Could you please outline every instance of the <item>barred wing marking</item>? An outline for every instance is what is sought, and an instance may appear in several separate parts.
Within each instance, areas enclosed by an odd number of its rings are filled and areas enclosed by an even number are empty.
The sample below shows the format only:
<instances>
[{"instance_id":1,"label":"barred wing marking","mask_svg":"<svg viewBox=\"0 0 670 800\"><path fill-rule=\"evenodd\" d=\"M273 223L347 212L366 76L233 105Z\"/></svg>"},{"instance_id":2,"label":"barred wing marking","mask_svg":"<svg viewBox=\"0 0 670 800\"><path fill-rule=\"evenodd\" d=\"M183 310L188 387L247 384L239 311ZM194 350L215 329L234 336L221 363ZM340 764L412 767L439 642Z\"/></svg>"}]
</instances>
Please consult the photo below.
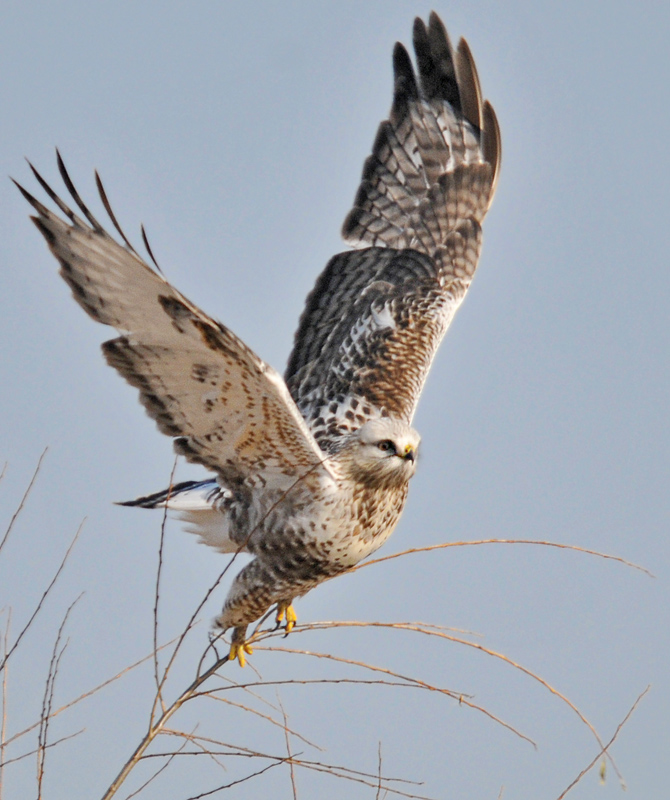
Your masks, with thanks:
<instances>
[{"instance_id":1,"label":"barred wing marking","mask_svg":"<svg viewBox=\"0 0 670 800\"><path fill-rule=\"evenodd\" d=\"M394 52L394 96L389 120L381 122L353 206L343 225L344 240L361 249L333 257L307 299L286 372L287 385L320 444L328 449L339 437L374 415L389 413L411 422L434 354L473 278L481 246L481 224L492 200L500 164L500 135L493 108L483 98L470 49L462 39L455 54L440 19L433 12L427 28L420 19L415 20L414 39L419 81L405 47L397 43Z\"/></svg>"},{"instance_id":2,"label":"barred wing marking","mask_svg":"<svg viewBox=\"0 0 670 800\"><path fill-rule=\"evenodd\" d=\"M465 277L445 280L436 262L417 251L374 248L340 254L332 259L309 298L287 373L288 386L321 446L327 449L339 436L358 427L374 416L390 414L411 423L425 379L438 346L465 293L468 278L474 271L479 254L480 230L466 221L447 237L443 250L454 270Z\"/></svg>"},{"instance_id":3,"label":"barred wing marking","mask_svg":"<svg viewBox=\"0 0 670 800\"><path fill-rule=\"evenodd\" d=\"M394 96L389 120L382 122L378 130L371 155L364 164L362 180L352 208L343 225L343 237L349 244L413 248L432 256L443 241L449 227L444 215L450 200L457 200L450 191L450 175L455 175L459 167L466 172L470 165L488 165L489 172L486 202L477 209L475 218L480 224L492 200L500 165L500 135L496 118L490 103L483 103L476 69L467 42L461 40L455 57L446 32L437 14L431 13L428 30L419 18L414 23L414 43L420 79L418 84L408 52L399 42L394 49Z\"/></svg>"},{"instance_id":4,"label":"barred wing marking","mask_svg":"<svg viewBox=\"0 0 670 800\"><path fill-rule=\"evenodd\" d=\"M229 330L200 311L136 254L118 227L98 178L102 200L127 246L121 246L101 226L80 199L59 156L60 174L86 220L79 217L60 199L33 168L36 179L68 220L61 219L20 186L22 193L38 213L33 219L61 266L60 272L77 301L95 321L115 327L122 335L103 344L105 359L132 385L139 390L142 404L164 434L178 438L174 448L190 460L216 471L227 483L256 482L286 489L307 472L309 482L332 476L319 448L292 399L281 376L257 356Z\"/></svg>"}]
</instances>

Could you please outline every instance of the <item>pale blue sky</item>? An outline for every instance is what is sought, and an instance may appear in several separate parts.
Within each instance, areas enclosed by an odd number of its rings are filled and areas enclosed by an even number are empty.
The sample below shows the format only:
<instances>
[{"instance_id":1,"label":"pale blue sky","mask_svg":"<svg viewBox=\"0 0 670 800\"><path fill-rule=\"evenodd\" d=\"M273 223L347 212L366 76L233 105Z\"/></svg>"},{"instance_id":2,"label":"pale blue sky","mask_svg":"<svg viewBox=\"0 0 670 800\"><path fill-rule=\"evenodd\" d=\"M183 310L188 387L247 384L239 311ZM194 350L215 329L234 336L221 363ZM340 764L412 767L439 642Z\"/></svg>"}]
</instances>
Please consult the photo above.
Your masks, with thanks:
<instances>
[{"instance_id":1,"label":"pale blue sky","mask_svg":"<svg viewBox=\"0 0 670 800\"><path fill-rule=\"evenodd\" d=\"M612 748L634 798L666 797L670 707L669 430L668 108L670 12L662 2L469 2L436 5L455 42L463 34L473 50L485 95L496 107L503 135L503 167L496 199L484 227L484 252L476 280L434 364L415 422L423 437L422 457L402 522L382 553L439 542L501 537L550 539L619 555L652 569L655 580L612 562L554 549L508 546L460 548L394 561L327 584L297 603L299 619L418 620L477 631L483 644L536 671L574 701L607 740L646 684L653 688ZM93 169L99 169L119 219L136 242L143 221L162 269L182 292L229 326L273 366L283 369L305 295L330 256L344 248L338 236L378 123L388 112L392 90L391 53L395 40L411 43L412 18L431 9L413 2L88 3L4 3L0 31L0 171L35 189L24 156L60 189L53 150L58 146L84 199L94 200ZM65 607L85 589L73 618L56 696L63 702L149 652L159 517L111 504L165 486L172 466L171 444L144 415L132 391L103 363L98 346L110 333L93 324L72 301L20 195L6 179L0 185L0 266L3 287L0 320L0 461L9 463L0 487L0 522L8 519L44 447L50 448L34 494L0 559L0 608L12 603L16 631L34 606L82 517L88 517L81 539L57 593L11 668L9 686L9 730L37 717L52 641ZM444 698L374 687L305 688L281 693L293 726L328 750L322 759L375 772L379 739L388 773L426 782L417 793L439 798L498 798L556 798L598 750L573 713L537 684L500 662L460 646L403 635L338 631L302 635L293 645L372 661L468 694L538 742L537 751L491 721ZM87 733L49 754L46 797L99 797L144 729L152 674L145 670L54 724L54 737L87 727ZM225 563L172 523L168 530L162 635L171 637ZM209 729L227 740L283 753L283 735L218 708L201 710ZM216 785L215 773L174 766L144 796L183 799ZM351 673L298 657L258 653L252 661L265 678ZM374 797L375 790L299 772L298 797ZM281 768L241 787L234 797L292 797L289 776ZM33 796L33 760L7 773L4 800ZM569 797L621 797L611 769L604 787L590 773ZM206 621L190 652L195 659L205 640ZM225 594L221 589L203 617L213 617Z\"/></svg>"}]
</instances>

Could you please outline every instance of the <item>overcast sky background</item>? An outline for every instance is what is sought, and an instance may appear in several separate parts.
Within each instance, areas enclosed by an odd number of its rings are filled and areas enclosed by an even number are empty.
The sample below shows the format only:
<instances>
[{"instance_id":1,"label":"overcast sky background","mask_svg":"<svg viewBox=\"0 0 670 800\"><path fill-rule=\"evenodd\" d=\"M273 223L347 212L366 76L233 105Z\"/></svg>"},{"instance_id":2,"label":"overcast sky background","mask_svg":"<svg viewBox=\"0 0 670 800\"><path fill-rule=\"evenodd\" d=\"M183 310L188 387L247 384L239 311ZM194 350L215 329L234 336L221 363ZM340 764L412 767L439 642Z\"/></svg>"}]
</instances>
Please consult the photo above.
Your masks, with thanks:
<instances>
[{"instance_id":1,"label":"overcast sky background","mask_svg":"<svg viewBox=\"0 0 670 800\"><path fill-rule=\"evenodd\" d=\"M299 619L419 620L478 632L480 642L536 672L575 702L607 741L641 690L653 686L611 749L635 799L667 796L670 743L670 623L668 301L669 297L668 108L670 9L660 2L469 2L436 5L455 43L462 34L472 47L485 95L497 110L503 137L503 165L497 196L484 226L484 251L476 279L434 363L414 424L423 435L422 457L401 524L381 554L432 543L502 537L551 540L616 554L652 569L655 579L611 561L553 548L498 545L456 548L396 560L323 585L297 604ZM40 194L22 157L26 155L60 191L53 146L59 146L79 191L98 214L92 170L99 169L117 216L135 242L142 221L165 273L185 295L229 326L270 363L282 371L305 296L330 256L344 248L338 237L377 127L390 108L392 43L410 43L413 17L431 8L416 2L261 3L87 2L18 3L6 0L0 27L0 170ZM98 345L112 333L92 323L73 302L17 191L5 178L0 184L0 419L0 461L9 464L0 486L0 522L8 521L45 447L50 447L35 489L0 559L0 609L13 605L13 634L26 622L83 517L85 528L55 594L9 666L8 733L37 718L52 644L65 609L82 590L55 694L59 705L149 653L159 516L111 504L166 486L173 461L171 444L144 415L133 391L103 363ZM302 755L375 773L380 739L385 772L425 783L416 793L451 798L556 798L597 753L597 744L575 714L539 684L500 661L461 645L395 632L334 630L320 634L298 634L285 644L368 661L467 694L538 742L537 750L484 716L437 695L379 687L301 687L280 692L291 725L325 749L321 754L294 740ZM100 797L146 727L153 675L145 667L53 723L54 739L85 727L87 732L48 753L45 797ZM225 562L172 524L168 525L161 638L173 637ZM237 744L284 754L283 732L214 703L186 716L183 723ZM227 763L229 772L181 759L145 792L146 798L187 798L251 771L255 765ZM365 675L304 657L258 652L251 661L265 678ZM298 797L374 798L376 790L298 771ZM229 793L235 797L293 797L288 770L281 767ZM222 587L207 607L173 686L188 680L225 593ZM34 796L33 758L6 770L3 800ZM610 767L603 787L592 771L570 795L573 799L623 797ZM226 675L251 679L232 664ZM179 477L201 474L181 465Z\"/></svg>"}]
</instances>

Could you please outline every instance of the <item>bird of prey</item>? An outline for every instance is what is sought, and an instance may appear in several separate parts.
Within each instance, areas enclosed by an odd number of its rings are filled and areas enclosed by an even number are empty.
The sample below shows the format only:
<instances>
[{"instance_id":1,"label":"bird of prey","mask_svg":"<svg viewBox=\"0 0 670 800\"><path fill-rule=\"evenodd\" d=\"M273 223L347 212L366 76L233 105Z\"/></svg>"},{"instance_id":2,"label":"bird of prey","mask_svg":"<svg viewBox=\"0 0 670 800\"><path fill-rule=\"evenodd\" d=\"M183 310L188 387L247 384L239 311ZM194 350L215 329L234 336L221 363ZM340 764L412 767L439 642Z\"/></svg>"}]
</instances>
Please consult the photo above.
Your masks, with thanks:
<instances>
[{"instance_id":1,"label":"bird of prey","mask_svg":"<svg viewBox=\"0 0 670 800\"><path fill-rule=\"evenodd\" d=\"M471 51L463 39L454 51L440 18L432 12L428 24L416 18L413 31L416 71L403 44L394 45L394 93L389 118L380 125L351 210L343 224L343 238L352 248L331 258L308 297L283 378L228 329L186 299L133 249L117 222L96 172L100 197L121 242L109 234L83 203L58 154L59 171L78 212L72 211L31 165L36 180L60 212L60 216L19 186L37 213L32 219L45 238L75 299L95 321L114 327L119 335L102 345L104 357L139 393L141 402L162 433L173 437L177 453L215 473L208 481L182 483L126 504L174 510L205 543L224 553L245 551L254 557L236 576L216 623L221 630L233 629L229 658L243 665L250 648L246 628L273 607L288 631L295 625L294 598L351 567L383 545L398 521L416 465L419 434L410 426L423 385L439 344L474 276L481 245L481 223L491 203L499 170L501 149L499 129L492 106L483 100Z\"/></svg>"}]
</instances>

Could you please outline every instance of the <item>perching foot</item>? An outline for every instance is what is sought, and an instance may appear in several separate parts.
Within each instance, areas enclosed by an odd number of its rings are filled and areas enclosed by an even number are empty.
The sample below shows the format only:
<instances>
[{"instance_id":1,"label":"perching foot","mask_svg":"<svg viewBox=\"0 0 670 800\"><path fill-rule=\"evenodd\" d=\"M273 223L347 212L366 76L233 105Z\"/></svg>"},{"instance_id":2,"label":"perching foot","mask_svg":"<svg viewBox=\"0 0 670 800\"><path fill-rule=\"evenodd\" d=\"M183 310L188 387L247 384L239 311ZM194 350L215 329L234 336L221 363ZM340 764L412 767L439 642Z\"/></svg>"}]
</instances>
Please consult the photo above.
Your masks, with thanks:
<instances>
[{"instance_id":1,"label":"perching foot","mask_svg":"<svg viewBox=\"0 0 670 800\"><path fill-rule=\"evenodd\" d=\"M246 654L253 654L253 649L246 639L246 624L245 626L235 628L233 632L231 646L228 658L228 661L231 662L237 659L239 663L240 667L244 667L246 662Z\"/></svg>"},{"instance_id":2,"label":"perching foot","mask_svg":"<svg viewBox=\"0 0 670 800\"><path fill-rule=\"evenodd\" d=\"M285 629L287 634L291 632L297 620L297 615L290 601L288 602L280 602L277 606L277 613L276 618L277 626L278 628L285 617L286 620Z\"/></svg>"}]
</instances>

